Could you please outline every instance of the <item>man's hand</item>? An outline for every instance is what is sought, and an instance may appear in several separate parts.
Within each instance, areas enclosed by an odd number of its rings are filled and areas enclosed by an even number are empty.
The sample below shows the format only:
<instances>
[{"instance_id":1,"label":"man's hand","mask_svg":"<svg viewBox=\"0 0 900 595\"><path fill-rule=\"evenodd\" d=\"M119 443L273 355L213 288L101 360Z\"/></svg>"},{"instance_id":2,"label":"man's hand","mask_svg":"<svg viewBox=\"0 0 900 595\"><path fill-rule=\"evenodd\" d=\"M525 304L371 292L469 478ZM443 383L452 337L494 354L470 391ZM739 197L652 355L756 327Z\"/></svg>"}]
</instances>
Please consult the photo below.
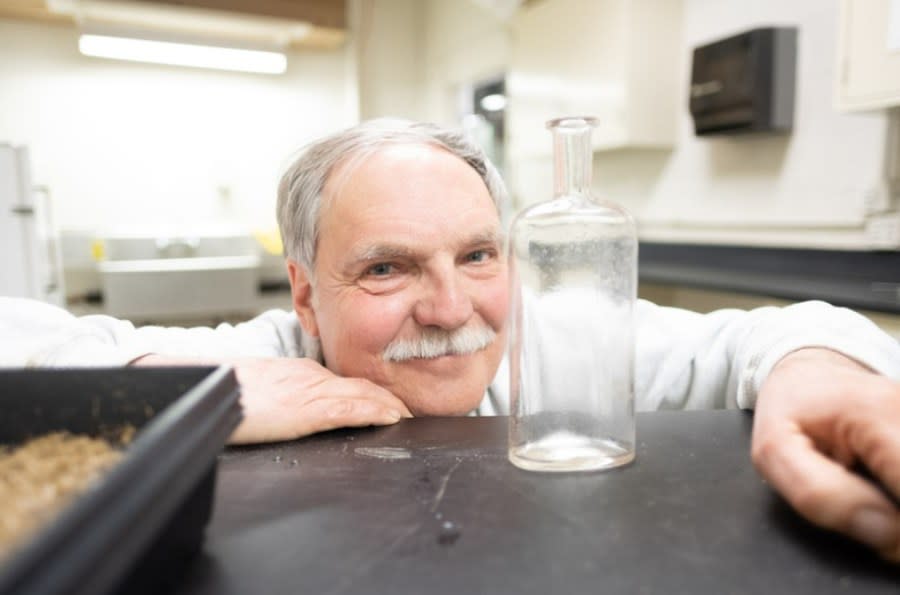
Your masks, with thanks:
<instances>
[{"instance_id":1,"label":"man's hand","mask_svg":"<svg viewBox=\"0 0 900 595\"><path fill-rule=\"evenodd\" d=\"M809 348L792 353L778 363L763 384L756 406L752 445L752 458L757 469L788 501L801 515L817 525L843 533L870 546L886 559L900 563L900 511L896 502L900 495L900 385L835 352ZM881 483L888 494L850 468L857 463L863 464Z\"/></svg>"},{"instance_id":2,"label":"man's hand","mask_svg":"<svg viewBox=\"0 0 900 595\"><path fill-rule=\"evenodd\" d=\"M339 377L313 360L293 358L242 358L219 362L234 366L242 390L241 400L245 418L228 440L233 444L242 444L296 439L314 433L338 428L393 424L403 417L413 417L402 401L384 388L364 379ZM205 365L210 363L152 355L147 355L132 363L139 366L188 365Z\"/></svg>"}]
</instances>

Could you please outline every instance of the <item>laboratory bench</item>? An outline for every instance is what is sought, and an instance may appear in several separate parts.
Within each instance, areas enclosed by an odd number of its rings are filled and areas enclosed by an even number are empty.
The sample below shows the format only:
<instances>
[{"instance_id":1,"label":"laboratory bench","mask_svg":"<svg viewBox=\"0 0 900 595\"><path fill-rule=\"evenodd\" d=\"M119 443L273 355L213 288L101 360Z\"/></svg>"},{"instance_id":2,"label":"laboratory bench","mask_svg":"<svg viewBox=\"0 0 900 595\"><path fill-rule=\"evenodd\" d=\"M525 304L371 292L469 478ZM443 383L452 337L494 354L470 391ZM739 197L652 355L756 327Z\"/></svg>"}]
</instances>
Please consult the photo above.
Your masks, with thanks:
<instances>
[{"instance_id":1,"label":"laboratory bench","mask_svg":"<svg viewBox=\"0 0 900 595\"><path fill-rule=\"evenodd\" d=\"M604 472L549 474L521 470L507 462L507 417L413 418L389 427L339 430L289 442L227 449L220 457L213 514L203 550L175 580L174 592L186 594L305 593L328 594L411 594L684 593L897 593L900 571L857 544L804 522L755 473L748 454L753 414L739 411L646 412L637 416L637 458L631 465Z\"/></svg>"}]
</instances>

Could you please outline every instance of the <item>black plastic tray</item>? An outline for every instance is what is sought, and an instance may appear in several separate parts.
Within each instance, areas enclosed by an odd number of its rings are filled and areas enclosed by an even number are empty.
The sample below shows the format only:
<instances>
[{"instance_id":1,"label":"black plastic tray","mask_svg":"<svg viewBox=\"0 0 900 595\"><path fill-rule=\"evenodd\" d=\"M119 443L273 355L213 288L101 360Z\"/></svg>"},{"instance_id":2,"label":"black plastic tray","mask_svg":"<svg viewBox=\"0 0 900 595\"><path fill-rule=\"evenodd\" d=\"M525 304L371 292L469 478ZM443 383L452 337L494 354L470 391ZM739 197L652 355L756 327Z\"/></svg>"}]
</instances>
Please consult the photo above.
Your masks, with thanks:
<instances>
[{"instance_id":1,"label":"black plastic tray","mask_svg":"<svg viewBox=\"0 0 900 595\"><path fill-rule=\"evenodd\" d=\"M0 444L14 445L34 436L57 430L96 435L121 424L131 424L139 430L122 459L99 483L61 512L55 520L0 566L0 595L15 595L64 593L90 595L112 592L159 592L202 545L204 530L210 516L218 454L241 418L238 386L232 368L185 367L45 370L0 370Z\"/></svg>"}]
</instances>

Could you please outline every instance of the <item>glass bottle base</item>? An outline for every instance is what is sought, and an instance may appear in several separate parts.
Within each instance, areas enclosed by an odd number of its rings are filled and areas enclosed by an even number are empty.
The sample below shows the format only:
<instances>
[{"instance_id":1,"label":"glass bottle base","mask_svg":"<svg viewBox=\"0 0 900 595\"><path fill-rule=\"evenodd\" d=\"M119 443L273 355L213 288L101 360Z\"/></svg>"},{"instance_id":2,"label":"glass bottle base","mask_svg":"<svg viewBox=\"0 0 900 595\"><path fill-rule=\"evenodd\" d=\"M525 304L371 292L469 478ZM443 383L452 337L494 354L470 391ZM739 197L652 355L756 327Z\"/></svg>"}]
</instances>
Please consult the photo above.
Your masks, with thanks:
<instances>
[{"instance_id":1,"label":"glass bottle base","mask_svg":"<svg viewBox=\"0 0 900 595\"><path fill-rule=\"evenodd\" d=\"M609 469L628 464L634 460L635 453L632 447L615 440L591 438L565 433L558 433L509 449L509 462L520 468L532 471L555 472L588 471Z\"/></svg>"}]
</instances>

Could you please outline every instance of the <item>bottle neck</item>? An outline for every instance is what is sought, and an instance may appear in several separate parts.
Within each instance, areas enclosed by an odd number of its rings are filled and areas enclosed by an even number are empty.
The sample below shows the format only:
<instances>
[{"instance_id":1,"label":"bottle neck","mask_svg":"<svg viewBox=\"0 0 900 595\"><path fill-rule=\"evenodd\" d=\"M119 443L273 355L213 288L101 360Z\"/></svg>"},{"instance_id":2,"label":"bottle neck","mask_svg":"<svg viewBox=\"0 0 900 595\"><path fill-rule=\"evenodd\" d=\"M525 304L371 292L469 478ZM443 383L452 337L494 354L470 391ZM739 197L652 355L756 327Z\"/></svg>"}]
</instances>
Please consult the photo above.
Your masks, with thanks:
<instances>
[{"instance_id":1,"label":"bottle neck","mask_svg":"<svg viewBox=\"0 0 900 595\"><path fill-rule=\"evenodd\" d=\"M554 166L555 196L574 195L581 194L590 195L592 171L591 126L575 127L556 127L552 129L554 140Z\"/></svg>"}]
</instances>

